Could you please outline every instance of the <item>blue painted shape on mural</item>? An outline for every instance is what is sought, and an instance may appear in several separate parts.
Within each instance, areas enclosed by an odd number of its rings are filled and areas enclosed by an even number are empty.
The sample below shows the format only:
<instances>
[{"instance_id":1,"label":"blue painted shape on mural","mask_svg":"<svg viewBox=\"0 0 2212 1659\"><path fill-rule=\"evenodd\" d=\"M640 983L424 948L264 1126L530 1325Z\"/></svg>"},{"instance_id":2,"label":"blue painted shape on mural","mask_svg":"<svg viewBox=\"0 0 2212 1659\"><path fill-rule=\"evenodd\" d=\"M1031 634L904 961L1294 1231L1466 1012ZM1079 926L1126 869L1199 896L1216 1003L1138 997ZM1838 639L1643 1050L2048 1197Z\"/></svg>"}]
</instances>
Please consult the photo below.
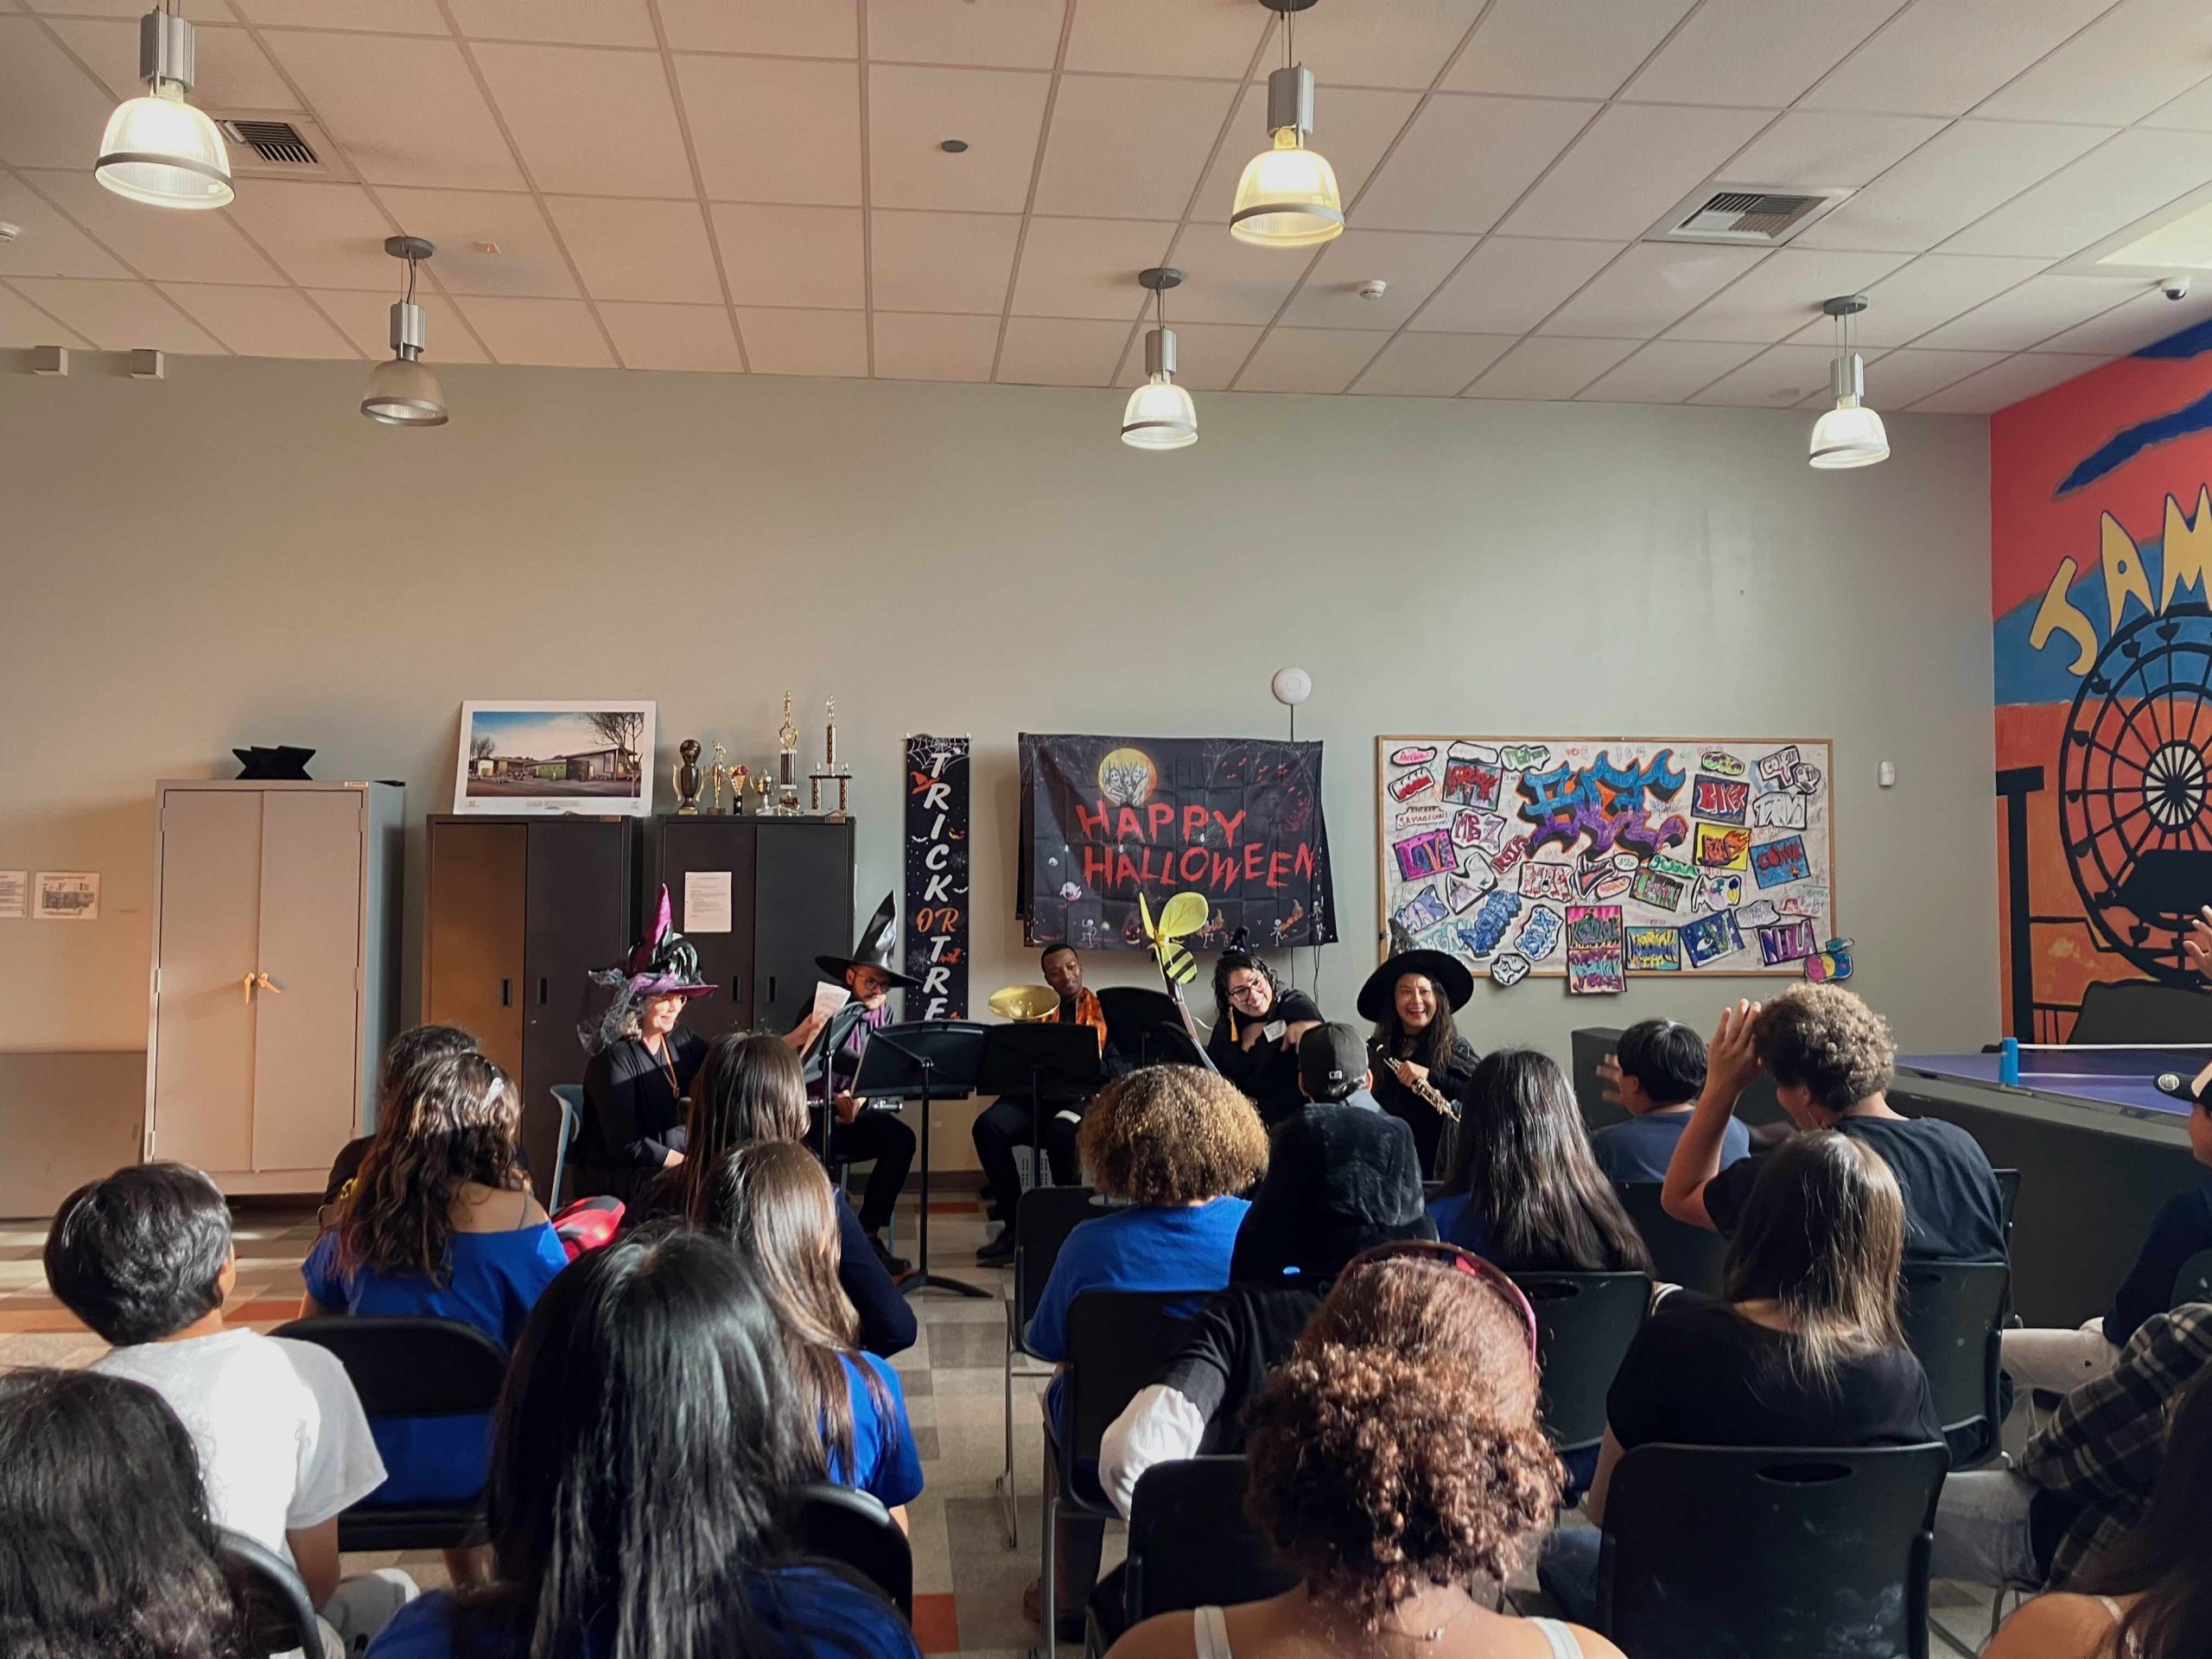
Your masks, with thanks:
<instances>
[{"instance_id":1,"label":"blue painted shape on mural","mask_svg":"<svg viewBox=\"0 0 2212 1659\"><path fill-rule=\"evenodd\" d=\"M2212 318L2182 329L2133 353L2135 357L2147 359L2187 359L2212 350Z\"/></svg>"},{"instance_id":2,"label":"blue painted shape on mural","mask_svg":"<svg viewBox=\"0 0 2212 1659\"><path fill-rule=\"evenodd\" d=\"M2186 436L2212 429L2212 392L2183 407L2122 429L2075 466L2060 484L2054 496L2059 499L2104 477L2145 451Z\"/></svg>"},{"instance_id":3,"label":"blue painted shape on mural","mask_svg":"<svg viewBox=\"0 0 2212 1659\"><path fill-rule=\"evenodd\" d=\"M1994 702L1999 707L2071 702L2081 682L2069 670L2080 651L2075 640L2063 632L2053 632L2040 652L2028 643L2034 620L2044 597L2037 591L1995 620L1993 626ZM2101 639L2108 638L2107 601L2099 559L2093 555L2068 591L2068 599L2094 622ZM2138 560L2153 593L2163 594L2163 533L2138 544ZM2172 600L2212 601L2212 583L2195 579L2177 586Z\"/></svg>"}]
</instances>

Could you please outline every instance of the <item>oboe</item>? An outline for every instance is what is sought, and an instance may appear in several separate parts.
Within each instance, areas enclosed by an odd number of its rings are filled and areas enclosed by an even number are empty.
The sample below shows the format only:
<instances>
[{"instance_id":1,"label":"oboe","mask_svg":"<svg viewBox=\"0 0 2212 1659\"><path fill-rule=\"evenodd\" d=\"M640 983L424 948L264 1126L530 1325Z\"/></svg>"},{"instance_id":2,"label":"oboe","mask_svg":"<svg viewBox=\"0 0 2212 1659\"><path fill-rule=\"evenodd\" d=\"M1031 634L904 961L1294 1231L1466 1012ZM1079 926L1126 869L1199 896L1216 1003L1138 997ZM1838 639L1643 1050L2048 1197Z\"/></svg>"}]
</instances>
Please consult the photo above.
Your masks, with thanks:
<instances>
[{"instance_id":1,"label":"oboe","mask_svg":"<svg viewBox=\"0 0 2212 1659\"><path fill-rule=\"evenodd\" d=\"M1375 1056L1392 1074L1402 1085L1433 1109L1456 1124L1460 1119L1460 1105L1434 1087L1427 1078L1398 1070L1402 1063L1389 1055L1383 1043L1375 1042L1370 1046Z\"/></svg>"}]
</instances>

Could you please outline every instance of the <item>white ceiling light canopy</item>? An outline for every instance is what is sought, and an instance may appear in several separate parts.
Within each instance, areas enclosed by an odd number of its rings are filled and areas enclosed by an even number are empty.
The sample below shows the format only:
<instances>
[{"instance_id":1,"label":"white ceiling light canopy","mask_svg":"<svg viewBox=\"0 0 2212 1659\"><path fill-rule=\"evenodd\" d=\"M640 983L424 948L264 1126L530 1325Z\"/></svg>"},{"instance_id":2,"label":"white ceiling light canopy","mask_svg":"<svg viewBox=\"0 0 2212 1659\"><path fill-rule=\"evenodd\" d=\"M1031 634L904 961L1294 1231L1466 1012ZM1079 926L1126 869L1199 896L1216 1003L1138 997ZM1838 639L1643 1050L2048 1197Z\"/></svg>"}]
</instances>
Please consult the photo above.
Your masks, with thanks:
<instances>
[{"instance_id":1,"label":"white ceiling light canopy","mask_svg":"<svg viewBox=\"0 0 2212 1659\"><path fill-rule=\"evenodd\" d=\"M1173 381L1178 364L1176 335L1165 324L1164 292L1182 282L1182 271L1173 268L1148 268L1139 274L1140 283L1154 295L1159 323L1145 335L1147 382L1134 391L1126 405L1121 431L1123 443L1146 451L1179 448L1196 443L1198 437L1196 410L1188 391Z\"/></svg>"},{"instance_id":2,"label":"white ceiling light canopy","mask_svg":"<svg viewBox=\"0 0 2212 1659\"><path fill-rule=\"evenodd\" d=\"M1230 227L1236 239L1264 246L1294 250L1319 245L1342 234L1345 225L1336 175L1326 158L1306 144L1314 124L1315 84L1311 72L1294 60L1294 15L1315 3L1317 0L1260 0L1266 8L1282 15L1285 63L1268 75L1267 121L1274 143L1247 163L1237 187Z\"/></svg>"},{"instance_id":3,"label":"white ceiling light canopy","mask_svg":"<svg viewBox=\"0 0 2212 1659\"><path fill-rule=\"evenodd\" d=\"M1864 405L1864 363L1853 346L1855 330L1851 320L1867 308L1868 302L1864 295L1832 297L1823 302L1822 310L1835 321L1837 355L1834 360L1832 386L1836 404L1816 421L1810 440L1809 465L1819 470L1846 469L1873 465L1887 459L1891 451L1879 413Z\"/></svg>"},{"instance_id":4,"label":"white ceiling light canopy","mask_svg":"<svg viewBox=\"0 0 2212 1659\"><path fill-rule=\"evenodd\" d=\"M425 312L414 300L418 264L434 255L435 245L425 238L402 235L385 239L385 252L407 263L406 296L391 308L391 340L394 358L378 364L371 373L368 390L360 405L362 414L381 423L412 427L438 426L449 419L437 377L421 359L426 343Z\"/></svg>"},{"instance_id":5,"label":"white ceiling light canopy","mask_svg":"<svg viewBox=\"0 0 2212 1659\"><path fill-rule=\"evenodd\" d=\"M149 91L120 105L105 124L94 174L104 187L130 200L159 207L192 210L219 209L234 200L227 150L213 120L184 99L197 69L194 26L175 11L175 0L165 0L162 6L140 18L140 73Z\"/></svg>"}]
</instances>

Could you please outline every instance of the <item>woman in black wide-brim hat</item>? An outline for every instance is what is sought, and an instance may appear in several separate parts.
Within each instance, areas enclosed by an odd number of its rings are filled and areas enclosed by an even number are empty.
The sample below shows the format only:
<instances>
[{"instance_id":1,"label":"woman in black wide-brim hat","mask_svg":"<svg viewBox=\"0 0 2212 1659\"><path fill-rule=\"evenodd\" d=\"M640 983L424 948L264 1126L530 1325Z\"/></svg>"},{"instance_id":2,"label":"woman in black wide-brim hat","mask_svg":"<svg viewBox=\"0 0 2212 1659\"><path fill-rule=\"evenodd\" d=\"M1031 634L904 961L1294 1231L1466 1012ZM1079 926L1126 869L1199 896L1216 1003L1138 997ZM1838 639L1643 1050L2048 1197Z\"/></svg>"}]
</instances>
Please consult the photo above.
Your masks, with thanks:
<instances>
[{"instance_id":1,"label":"woman in black wide-brim hat","mask_svg":"<svg viewBox=\"0 0 2212 1659\"><path fill-rule=\"evenodd\" d=\"M1359 1014L1372 1021L1373 1094L1387 1112L1409 1123L1426 1176L1434 1178L1449 1119L1412 1086L1421 1082L1457 1104L1480 1058L1475 1049L1457 1033L1452 1018L1472 996L1472 976L1465 965L1446 952L1418 948L1396 953L1379 965L1364 982L1357 1002Z\"/></svg>"}]
</instances>

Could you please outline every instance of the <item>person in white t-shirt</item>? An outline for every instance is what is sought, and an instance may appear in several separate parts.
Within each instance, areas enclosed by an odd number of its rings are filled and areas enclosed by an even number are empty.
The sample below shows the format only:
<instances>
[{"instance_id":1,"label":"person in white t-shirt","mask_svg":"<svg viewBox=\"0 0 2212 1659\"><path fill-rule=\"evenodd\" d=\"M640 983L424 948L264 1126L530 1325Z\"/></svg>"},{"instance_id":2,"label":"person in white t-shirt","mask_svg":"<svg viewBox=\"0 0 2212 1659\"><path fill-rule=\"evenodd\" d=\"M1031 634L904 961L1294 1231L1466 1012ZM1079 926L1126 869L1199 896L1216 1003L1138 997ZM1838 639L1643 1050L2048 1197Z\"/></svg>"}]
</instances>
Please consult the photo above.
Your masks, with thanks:
<instances>
[{"instance_id":1,"label":"person in white t-shirt","mask_svg":"<svg viewBox=\"0 0 2212 1659\"><path fill-rule=\"evenodd\" d=\"M228 1211L219 1189L200 1171L170 1161L127 1167L73 1192L58 1209L43 1249L46 1273L56 1298L113 1347L94 1369L148 1385L165 1399L194 1440L214 1522L252 1537L296 1566L325 1623L325 1647L333 1655L356 1653L417 1591L408 1575L390 1568L340 1580L338 1515L384 1482L386 1472L354 1389L337 1358L322 1348L226 1325L222 1308L238 1278Z\"/></svg>"}]
</instances>

